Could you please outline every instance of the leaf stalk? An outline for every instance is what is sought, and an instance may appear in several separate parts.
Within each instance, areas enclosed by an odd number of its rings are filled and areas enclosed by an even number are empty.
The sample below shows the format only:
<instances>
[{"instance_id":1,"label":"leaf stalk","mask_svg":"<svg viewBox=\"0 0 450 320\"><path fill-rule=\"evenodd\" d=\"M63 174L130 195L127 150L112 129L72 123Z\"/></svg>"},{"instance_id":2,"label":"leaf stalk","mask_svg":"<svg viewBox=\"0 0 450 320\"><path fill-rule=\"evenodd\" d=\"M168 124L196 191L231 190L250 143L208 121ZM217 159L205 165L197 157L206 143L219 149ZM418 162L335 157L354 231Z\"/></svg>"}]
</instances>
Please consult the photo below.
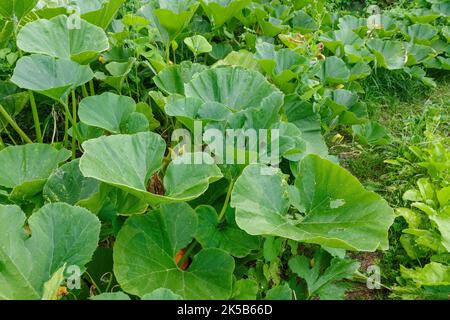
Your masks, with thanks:
<instances>
[{"instance_id":1,"label":"leaf stalk","mask_svg":"<svg viewBox=\"0 0 450 320\"><path fill-rule=\"evenodd\" d=\"M0 103L0 113L13 128L21 137L26 143L32 144L33 142L26 134L17 124L8 113Z\"/></svg>"}]
</instances>

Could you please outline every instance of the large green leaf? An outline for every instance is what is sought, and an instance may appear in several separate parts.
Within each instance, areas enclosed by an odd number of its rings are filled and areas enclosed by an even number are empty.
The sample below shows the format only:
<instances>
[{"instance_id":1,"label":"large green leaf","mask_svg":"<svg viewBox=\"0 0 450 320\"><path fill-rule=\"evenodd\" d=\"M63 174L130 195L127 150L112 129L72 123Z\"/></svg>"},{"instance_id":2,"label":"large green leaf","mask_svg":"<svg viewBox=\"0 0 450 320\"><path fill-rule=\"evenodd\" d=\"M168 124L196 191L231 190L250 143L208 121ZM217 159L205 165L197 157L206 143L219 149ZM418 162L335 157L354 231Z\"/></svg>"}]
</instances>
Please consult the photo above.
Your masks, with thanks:
<instances>
[{"instance_id":1,"label":"large green leaf","mask_svg":"<svg viewBox=\"0 0 450 320\"><path fill-rule=\"evenodd\" d=\"M292 20L293 29L302 33L309 33L317 30L319 27L315 20L307 13L303 10L299 10L294 13Z\"/></svg>"},{"instance_id":2,"label":"large green leaf","mask_svg":"<svg viewBox=\"0 0 450 320\"><path fill-rule=\"evenodd\" d=\"M12 117L14 117L20 113L24 108L27 104L29 100L29 94L26 92L21 92L19 88L15 85L10 82L0 81L0 103L8 113ZM2 125L7 123L5 119L0 115L0 129L4 126Z\"/></svg>"},{"instance_id":3,"label":"large green leaf","mask_svg":"<svg viewBox=\"0 0 450 320\"><path fill-rule=\"evenodd\" d=\"M367 77L372 73L372 70L368 64L360 61L355 64L351 67L350 73L350 81L353 81L366 78Z\"/></svg>"},{"instance_id":4,"label":"large green leaf","mask_svg":"<svg viewBox=\"0 0 450 320\"><path fill-rule=\"evenodd\" d=\"M21 88L35 91L58 101L63 100L66 95L73 89L87 82L92 79L94 75L89 66L83 66L70 60L58 59L44 55L34 54L34 55L23 57L17 63L11 81Z\"/></svg>"},{"instance_id":5,"label":"large green leaf","mask_svg":"<svg viewBox=\"0 0 450 320\"><path fill-rule=\"evenodd\" d=\"M448 20L448 18L450 15L450 4L448 1L442 0L436 0L432 1L428 1L435 4L432 5L432 10L433 12L438 13L442 16L446 17Z\"/></svg>"},{"instance_id":6,"label":"large green leaf","mask_svg":"<svg viewBox=\"0 0 450 320\"><path fill-rule=\"evenodd\" d=\"M194 35L196 36L189 37L184 39L184 42L188 47L194 54L196 56L203 53L208 53L212 51L212 47L211 45L206 38L201 35Z\"/></svg>"},{"instance_id":7,"label":"large green leaf","mask_svg":"<svg viewBox=\"0 0 450 320\"><path fill-rule=\"evenodd\" d=\"M437 34L437 30L430 25L428 24L415 24L410 26L409 26L407 30L407 40L408 40L415 43L425 45L431 45L431 43L433 39L436 35Z\"/></svg>"},{"instance_id":8,"label":"large green leaf","mask_svg":"<svg viewBox=\"0 0 450 320\"><path fill-rule=\"evenodd\" d=\"M119 10L122 6L126 0L77 0L77 2L80 6L81 12L81 17L85 20L91 23L104 29L107 29L110 24L113 20ZM94 3L95 7L91 7Z\"/></svg>"},{"instance_id":9,"label":"large green leaf","mask_svg":"<svg viewBox=\"0 0 450 320\"><path fill-rule=\"evenodd\" d=\"M80 167L84 176L96 179L124 190L142 199L153 206L165 202L188 201L198 197L208 189L209 184L223 177L217 165L212 164L202 164L186 163L191 154L178 158L169 164L164 179L164 185L165 195L154 194L147 191L149 182L152 177L161 167L166 147L164 140L159 135L149 132L132 135L119 135L99 138L87 141L82 145L85 152L81 159ZM200 153L198 156L207 156Z\"/></svg>"},{"instance_id":10,"label":"large green leaf","mask_svg":"<svg viewBox=\"0 0 450 320\"><path fill-rule=\"evenodd\" d=\"M141 190L145 192L147 188L146 183L155 172L161 167L161 163L165 152L165 142L158 134L151 133L132 135L121 135L105 137L89 140L83 144L84 153L80 162L80 168L84 176L93 178L119 187L123 186L126 191L134 191Z\"/></svg>"},{"instance_id":11,"label":"large green leaf","mask_svg":"<svg viewBox=\"0 0 450 320\"><path fill-rule=\"evenodd\" d=\"M325 84L340 84L348 82L350 75L350 71L347 66L345 62L341 59L335 56L331 56L333 57L328 57L325 61L321 62L321 68L319 76Z\"/></svg>"},{"instance_id":12,"label":"large green leaf","mask_svg":"<svg viewBox=\"0 0 450 320\"><path fill-rule=\"evenodd\" d=\"M57 150L50 145L40 144L30 144L21 146L12 146L0 151L0 186L12 189L11 197L20 199L35 195L41 191L47 179L58 166L62 162L66 160L70 157L70 153L67 149Z\"/></svg>"},{"instance_id":13,"label":"large green leaf","mask_svg":"<svg viewBox=\"0 0 450 320\"><path fill-rule=\"evenodd\" d=\"M108 207L108 210L113 210L115 215L129 216L136 214L142 214L146 212L148 208L148 204L139 198L121 189L106 185L102 184L101 193L107 195L106 203L106 207ZM101 199L104 200L104 198Z\"/></svg>"},{"instance_id":14,"label":"large green leaf","mask_svg":"<svg viewBox=\"0 0 450 320\"><path fill-rule=\"evenodd\" d=\"M199 206L196 210L198 217L198 228L196 238L202 246L204 248L218 248L223 250L236 257L246 257L251 251L259 248L259 240L257 237L251 236L244 231L238 228L234 220L234 215L228 215L225 222L221 222L215 209L210 206Z\"/></svg>"},{"instance_id":15,"label":"large green leaf","mask_svg":"<svg viewBox=\"0 0 450 320\"><path fill-rule=\"evenodd\" d=\"M405 47L407 50L408 57L407 64L409 66L421 63L425 61L429 60L437 55L436 51L431 47L429 46L411 43L405 43Z\"/></svg>"},{"instance_id":16,"label":"large green leaf","mask_svg":"<svg viewBox=\"0 0 450 320\"><path fill-rule=\"evenodd\" d=\"M284 89L287 85L288 82L295 78L300 71L300 65L305 65L307 61L303 56L289 49L283 49L276 51L274 45L264 42L256 45L256 52L255 56L258 61L265 72L273 79L277 86Z\"/></svg>"},{"instance_id":17,"label":"large green leaf","mask_svg":"<svg viewBox=\"0 0 450 320\"><path fill-rule=\"evenodd\" d=\"M345 57L349 63L355 63L359 62L360 63L369 62L374 60L374 57L366 47L356 48L355 46L349 45L345 45L344 48Z\"/></svg>"},{"instance_id":18,"label":"large green leaf","mask_svg":"<svg viewBox=\"0 0 450 320\"><path fill-rule=\"evenodd\" d=\"M295 95L286 96L284 108L288 120L296 125L302 132L301 138L306 142L306 150L304 154L314 153L326 158L328 157L328 149L321 132L321 124L319 116L316 112L312 103L301 100L299 96Z\"/></svg>"},{"instance_id":19,"label":"large green leaf","mask_svg":"<svg viewBox=\"0 0 450 320\"><path fill-rule=\"evenodd\" d=\"M50 202L63 202L72 205L78 205L83 206L95 212L95 206L102 205L97 203L98 198L100 191L100 185L99 181L89 178L85 178L82 174L79 168L79 159L75 160L66 164L55 170L51 176L48 179L43 189L44 200L45 199ZM92 203L88 200L92 199ZM94 206L93 209L90 205Z\"/></svg>"},{"instance_id":20,"label":"large green leaf","mask_svg":"<svg viewBox=\"0 0 450 320\"><path fill-rule=\"evenodd\" d=\"M69 5L76 6L82 18L90 23L102 28L106 30L116 15L118 11L122 6L126 0L72 0L65 3L60 1L61 2L55 4L54 2L44 0L43 2L47 5L37 10L36 9L36 14L40 17L48 19L54 18L56 16L62 14L66 14L68 8L65 6Z\"/></svg>"},{"instance_id":21,"label":"large green leaf","mask_svg":"<svg viewBox=\"0 0 450 320\"><path fill-rule=\"evenodd\" d=\"M363 103L358 101L358 96L355 92L343 89L339 89L335 90L329 90L325 92L325 105L329 107L328 113L324 110L322 113L322 120L334 121L336 119L342 124L349 125L360 124L366 122L368 117L366 105Z\"/></svg>"},{"instance_id":22,"label":"large green leaf","mask_svg":"<svg viewBox=\"0 0 450 320\"><path fill-rule=\"evenodd\" d=\"M258 72L237 67L220 67L201 72L185 85L185 95L186 99L194 99L202 103L204 113L199 115L198 119L206 119L219 111L221 115L228 110L228 112L234 113L233 119L230 119L230 125L236 128L269 128L271 124L275 123L279 117L279 112L283 102L283 94L274 86L269 83L262 74ZM178 107L183 107L183 103L175 106L165 106L171 110L171 115L180 115L185 112ZM186 114L187 118L195 119L192 115Z\"/></svg>"},{"instance_id":23,"label":"large green leaf","mask_svg":"<svg viewBox=\"0 0 450 320\"><path fill-rule=\"evenodd\" d=\"M14 22L12 21L4 20L0 19L0 45L3 47L7 44L14 34Z\"/></svg>"},{"instance_id":24,"label":"large green leaf","mask_svg":"<svg viewBox=\"0 0 450 320\"><path fill-rule=\"evenodd\" d=\"M100 53L109 49L109 44L108 39L105 33L102 29L81 19L80 28L72 29L68 28L68 18L64 15L60 15L50 20L40 19L25 25L20 31L17 38L17 44L20 49L26 52L48 55L56 58L71 59L80 63L88 63Z\"/></svg>"},{"instance_id":25,"label":"large green leaf","mask_svg":"<svg viewBox=\"0 0 450 320\"><path fill-rule=\"evenodd\" d=\"M192 0L156 0L140 9L140 13L149 21L152 21L156 28L158 28L164 41L168 42L177 38L180 34L188 25L200 4L198 1Z\"/></svg>"},{"instance_id":26,"label":"large green leaf","mask_svg":"<svg viewBox=\"0 0 450 320\"><path fill-rule=\"evenodd\" d=\"M377 17L375 14L375 19L371 20L368 25L369 29L380 38L392 38L399 30L399 22L394 17L394 16L389 14L389 13L382 14ZM365 34L360 34L363 36ZM378 19L379 16L379 21Z\"/></svg>"},{"instance_id":27,"label":"large green leaf","mask_svg":"<svg viewBox=\"0 0 450 320\"><path fill-rule=\"evenodd\" d=\"M367 31L368 26L367 28L368 23L366 18L359 18L355 16L351 15L346 15L340 18L339 19L339 25L340 29L346 29L351 30L355 32L360 35L364 35Z\"/></svg>"},{"instance_id":28,"label":"large green leaf","mask_svg":"<svg viewBox=\"0 0 450 320\"><path fill-rule=\"evenodd\" d=\"M183 299L180 295L173 293L170 289L164 288L160 288L155 290L150 293L145 294L142 298L142 300L166 300L164 301L171 300L183 300Z\"/></svg>"},{"instance_id":29,"label":"large green leaf","mask_svg":"<svg viewBox=\"0 0 450 320\"><path fill-rule=\"evenodd\" d=\"M256 18L258 23L262 30L264 35L270 37L274 37L283 32L288 30L289 26L285 24L283 20L275 17L269 14L265 9L261 6L252 11L252 19ZM242 15L240 17L242 20ZM302 22L301 20L297 22Z\"/></svg>"},{"instance_id":30,"label":"large green leaf","mask_svg":"<svg viewBox=\"0 0 450 320\"><path fill-rule=\"evenodd\" d=\"M177 95L168 97L165 111L167 115L176 117L183 124L192 131L194 130L194 120L214 120L218 121L222 120L226 120L231 112L226 106L219 104L205 104L202 100L195 98L184 98ZM208 112L205 116L202 112L207 110ZM211 117L212 113L214 117Z\"/></svg>"},{"instance_id":31,"label":"large green leaf","mask_svg":"<svg viewBox=\"0 0 450 320\"><path fill-rule=\"evenodd\" d=\"M0 0L0 15L3 15L5 17L11 18L15 16L20 20L24 16L34 8L38 2L38 0Z\"/></svg>"},{"instance_id":32,"label":"large green leaf","mask_svg":"<svg viewBox=\"0 0 450 320\"><path fill-rule=\"evenodd\" d=\"M201 4L204 11L216 28L220 27L228 21L230 20L251 2L251 0L200 0Z\"/></svg>"},{"instance_id":33,"label":"large green leaf","mask_svg":"<svg viewBox=\"0 0 450 320\"><path fill-rule=\"evenodd\" d=\"M414 23L430 23L439 18L440 14L437 13L432 10L420 8L416 8L418 9L413 9L407 10L407 15L410 20ZM433 1L428 1L431 2Z\"/></svg>"},{"instance_id":34,"label":"large green leaf","mask_svg":"<svg viewBox=\"0 0 450 320\"><path fill-rule=\"evenodd\" d=\"M292 300L292 290L287 282L284 282L286 283L270 288L272 289L268 290L264 299L267 300L284 300L289 301L287 300Z\"/></svg>"},{"instance_id":35,"label":"large green leaf","mask_svg":"<svg viewBox=\"0 0 450 320\"><path fill-rule=\"evenodd\" d=\"M82 272L85 264L89 262L98 244L100 228L100 221L87 210L61 203L47 205L34 213L28 221L28 225L32 233L31 237L27 236L24 227L26 217L18 206L0 206L0 259L2 270L0 274L0 299L39 299L43 296L44 285L53 275L57 271L65 265L70 266L78 266Z\"/></svg>"},{"instance_id":36,"label":"large green leaf","mask_svg":"<svg viewBox=\"0 0 450 320\"><path fill-rule=\"evenodd\" d=\"M185 96L198 98L205 102L216 102L221 103L234 110L241 110L249 108L257 108L264 104L265 100L275 95L283 96L274 86L267 82L263 76L257 72L241 68L224 67L208 70L203 72L194 77L190 82L185 85ZM254 94L249 94L250 91Z\"/></svg>"},{"instance_id":37,"label":"large green leaf","mask_svg":"<svg viewBox=\"0 0 450 320\"><path fill-rule=\"evenodd\" d=\"M234 260L224 252L218 249L204 249L196 255L188 269L184 271L178 268L175 259L176 254L193 240L197 227L197 219L194 210L184 203L163 205L160 209L144 216L136 216L129 218L119 233L115 244L114 257L114 272L121 287L127 292L141 297L148 293L160 288L166 288L187 299L228 299L232 293L232 276L234 268Z\"/></svg>"},{"instance_id":38,"label":"large green leaf","mask_svg":"<svg viewBox=\"0 0 450 320\"><path fill-rule=\"evenodd\" d=\"M235 282L232 300L256 300L256 299L259 289L258 283L254 280L248 279L242 279Z\"/></svg>"},{"instance_id":39,"label":"large green leaf","mask_svg":"<svg viewBox=\"0 0 450 320\"><path fill-rule=\"evenodd\" d=\"M403 278L410 279L414 281L416 285L421 286L434 286L443 285L450 286L450 267L436 262L431 262L422 268L418 268L410 269L400 266L400 271Z\"/></svg>"},{"instance_id":40,"label":"large green leaf","mask_svg":"<svg viewBox=\"0 0 450 320\"><path fill-rule=\"evenodd\" d=\"M429 218L436 224L441 235L443 247L444 246L449 253L450 251L450 207L446 207L448 208L441 210L438 214L430 216ZM450 190L447 189L446 193L450 193Z\"/></svg>"},{"instance_id":41,"label":"large green leaf","mask_svg":"<svg viewBox=\"0 0 450 320\"><path fill-rule=\"evenodd\" d=\"M274 129L278 130L279 136L277 137L280 156L290 161L296 162L300 160L305 155L305 151L307 151L307 143L302 136L302 132L295 124L287 122L278 122L271 127L272 131ZM268 153L266 156L269 157Z\"/></svg>"},{"instance_id":42,"label":"large green leaf","mask_svg":"<svg viewBox=\"0 0 450 320\"><path fill-rule=\"evenodd\" d=\"M288 186L283 175L279 172L273 175L261 175L261 165L252 165L246 168L236 183L233 191L231 204L236 210L236 222L240 228L253 235L271 235L283 237L298 241L321 244L329 247L363 251L371 251L388 248L387 232L393 221L393 211L383 199L375 193L366 191L356 178L338 165L314 155L308 155L301 162L295 186ZM291 206L295 207L300 213L287 212Z\"/></svg>"},{"instance_id":43,"label":"large green leaf","mask_svg":"<svg viewBox=\"0 0 450 320\"><path fill-rule=\"evenodd\" d=\"M390 136L384 128L379 123L370 121L372 122L364 123L366 124L356 125L352 126L353 133L357 138L361 144L378 145L383 145L388 144L391 140Z\"/></svg>"},{"instance_id":44,"label":"large green leaf","mask_svg":"<svg viewBox=\"0 0 450 320\"><path fill-rule=\"evenodd\" d=\"M95 74L96 78L111 86L116 89L121 94L124 83L136 62L136 58L131 58L125 62L118 62L114 61L109 63L105 66L106 70L111 74L106 76L103 72L96 72Z\"/></svg>"},{"instance_id":45,"label":"large green leaf","mask_svg":"<svg viewBox=\"0 0 450 320\"><path fill-rule=\"evenodd\" d=\"M206 66L199 64L194 64L189 61L184 61L178 65L170 66L164 69L156 76L153 79L158 88L164 92L168 94L178 94L183 95L185 88L185 84L189 82L194 76L194 75L207 69Z\"/></svg>"},{"instance_id":46,"label":"large green leaf","mask_svg":"<svg viewBox=\"0 0 450 320\"><path fill-rule=\"evenodd\" d=\"M101 128L111 133L121 133L121 126L136 109L136 103L132 98L125 96L121 96L107 92L106 92L100 95L88 97L82 100L79 107L79 117L82 122L90 126Z\"/></svg>"},{"instance_id":47,"label":"large green leaf","mask_svg":"<svg viewBox=\"0 0 450 320\"><path fill-rule=\"evenodd\" d=\"M289 261L289 266L293 272L294 272L306 282L308 290L308 298L320 297L320 300L344 300L345 296L345 292L348 287L346 284L338 281L346 278L350 278L358 269L360 264L356 261L348 259L341 259L337 257L332 259L323 249L316 252L314 256L314 263L311 269L310 266L310 260L305 256L296 256Z\"/></svg>"},{"instance_id":48,"label":"large green leaf","mask_svg":"<svg viewBox=\"0 0 450 320\"><path fill-rule=\"evenodd\" d=\"M344 46L349 45L357 49L359 49L364 43L363 39L361 38L355 33L350 29L342 29L335 31L331 31L321 36L320 39L326 47L330 49L334 53L338 54L343 52ZM340 52L337 50L341 50Z\"/></svg>"},{"instance_id":49,"label":"large green leaf","mask_svg":"<svg viewBox=\"0 0 450 320\"><path fill-rule=\"evenodd\" d=\"M374 54L376 58L377 64L381 67L391 70L399 69L403 68L407 60L407 54L402 42L398 41L391 40L371 39L367 42L367 45Z\"/></svg>"},{"instance_id":50,"label":"large green leaf","mask_svg":"<svg viewBox=\"0 0 450 320\"><path fill-rule=\"evenodd\" d=\"M262 71L260 66L255 58L253 53L243 49L244 50L230 52L224 59L218 61L213 67L224 66L230 66L241 67L252 70L258 71Z\"/></svg>"}]
</instances>

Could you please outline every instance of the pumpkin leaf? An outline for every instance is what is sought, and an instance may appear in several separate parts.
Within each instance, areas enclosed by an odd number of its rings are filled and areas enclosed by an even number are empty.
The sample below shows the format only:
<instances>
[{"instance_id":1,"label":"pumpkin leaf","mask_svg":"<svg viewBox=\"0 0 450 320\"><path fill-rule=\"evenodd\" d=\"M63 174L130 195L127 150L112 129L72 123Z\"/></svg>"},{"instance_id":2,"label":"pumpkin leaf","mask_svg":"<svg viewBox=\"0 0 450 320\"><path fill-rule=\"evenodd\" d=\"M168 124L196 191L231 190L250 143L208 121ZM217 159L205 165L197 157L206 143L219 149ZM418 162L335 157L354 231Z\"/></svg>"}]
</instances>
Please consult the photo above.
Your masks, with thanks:
<instances>
[{"instance_id":1,"label":"pumpkin leaf","mask_svg":"<svg viewBox=\"0 0 450 320\"><path fill-rule=\"evenodd\" d=\"M206 14L210 20L214 25L215 28L219 28L239 13L243 9L250 4L251 0L201 0L201 5Z\"/></svg>"},{"instance_id":2,"label":"pumpkin leaf","mask_svg":"<svg viewBox=\"0 0 450 320\"><path fill-rule=\"evenodd\" d=\"M128 219L117 237L114 253L114 271L120 285L126 292L143 297L148 293L160 288L166 288L186 299L228 299L232 293L232 275L234 268L234 260L224 252L218 249L204 249L195 255L188 269L184 271L179 268L175 262L176 253L190 243L195 236L197 225L197 217L194 210L184 203L177 204L167 204L148 215L142 216L134 216ZM134 260L133 264L129 264L130 259Z\"/></svg>"},{"instance_id":3,"label":"pumpkin leaf","mask_svg":"<svg viewBox=\"0 0 450 320\"><path fill-rule=\"evenodd\" d=\"M257 237L251 236L244 231L238 228L234 220L234 215L230 217L227 217L226 221L221 222L215 209L210 206L200 206L195 210L198 216L198 228L196 236L197 241L201 244L203 248L218 248L223 250L233 256L241 258L246 256L253 250L259 249L259 240Z\"/></svg>"},{"instance_id":4,"label":"pumpkin leaf","mask_svg":"<svg viewBox=\"0 0 450 320\"><path fill-rule=\"evenodd\" d=\"M136 104L134 100L126 96L121 96L107 92L100 95L85 98L80 102L79 113L80 120L87 125L103 129L111 133L117 134L121 133L121 126L136 109Z\"/></svg>"},{"instance_id":5,"label":"pumpkin leaf","mask_svg":"<svg viewBox=\"0 0 450 320\"><path fill-rule=\"evenodd\" d=\"M58 59L43 55L35 54L34 55L23 57L17 62L11 81L19 87L24 89L28 89L45 95L57 101L63 101L70 91L86 83L92 79L94 75L89 66L83 66L70 60Z\"/></svg>"},{"instance_id":6,"label":"pumpkin leaf","mask_svg":"<svg viewBox=\"0 0 450 320\"><path fill-rule=\"evenodd\" d=\"M10 189L12 189L10 197L17 200L22 200L33 196L41 192L48 178L59 165L70 157L70 153L67 149L57 150L50 145L38 144L30 144L28 145L8 147L0 151L0 186Z\"/></svg>"},{"instance_id":7,"label":"pumpkin leaf","mask_svg":"<svg viewBox=\"0 0 450 320\"><path fill-rule=\"evenodd\" d=\"M188 201L196 198L205 192L208 188L209 184L222 178L222 174L217 166L213 164L194 164L194 156L206 157L206 154L191 155L187 154L170 163L166 171L163 183L164 189L164 195L152 193L147 191L150 180L161 167L166 147L164 140L157 134L148 132L131 135L119 135L99 138L87 141L82 145L85 152L80 161L80 169L84 176L93 178L111 185L130 193L154 206L162 203L171 202Z\"/></svg>"},{"instance_id":8,"label":"pumpkin leaf","mask_svg":"<svg viewBox=\"0 0 450 320\"><path fill-rule=\"evenodd\" d=\"M368 48L374 53L378 65L389 70L394 70L403 68L407 60L407 54L405 49L403 45L400 41L375 39L370 39L367 43Z\"/></svg>"},{"instance_id":9,"label":"pumpkin leaf","mask_svg":"<svg viewBox=\"0 0 450 320\"><path fill-rule=\"evenodd\" d=\"M208 53L212 51L212 47L210 43L208 42L206 38L200 35L197 35L184 39L184 42L188 47L194 54L196 56L203 53Z\"/></svg>"},{"instance_id":10,"label":"pumpkin leaf","mask_svg":"<svg viewBox=\"0 0 450 320\"><path fill-rule=\"evenodd\" d=\"M19 21L38 4L38 0L0 0L0 15L9 18L17 17Z\"/></svg>"},{"instance_id":11,"label":"pumpkin leaf","mask_svg":"<svg viewBox=\"0 0 450 320\"><path fill-rule=\"evenodd\" d=\"M21 29L17 37L17 46L22 50L26 52L47 55L55 58L68 59L83 64L88 63L102 52L109 49L109 44L108 39L105 33L102 29L81 19L80 28L68 29L68 18L64 15L60 15L50 20L40 19L27 24Z\"/></svg>"},{"instance_id":12,"label":"pumpkin leaf","mask_svg":"<svg viewBox=\"0 0 450 320\"><path fill-rule=\"evenodd\" d=\"M0 260L2 267L2 273L0 273L0 298L5 299L41 299L44 292L44 286L62 266L78 266L82 271L91 258L98 244L100 228L100 222L95 216L85 209L60 203L46 205L32 215L27 222L32 233L31 237L26 236L24 226L26 217L18 206L6 206L0 205L0 218L3 222L0 226Z\"/></svg>"},{"instance_id":13,"label":"pumpkin leaf","mask_svg":"<svg viewBox=\"0 0 450 320\"><path fill-rule=\"evenodd\" d=\"M272 175L261 175L261 165L249 165L236 182L232 195L231 206L236 209L236 222L240 228L252 235L270 235L284 237L293 240L319 244L334 248L340 248L349 250L370 251L388 248L387 232L394 219L393 211L381 197L372 192L366 191L352 175L338 165L314 155L308 155L301 161L298 177L294 186L289 187L280 173ZM300 213L289 213L291 206L297 209ZM250 199L247 194L253 194Z\"/></svg>"}]
</instances>

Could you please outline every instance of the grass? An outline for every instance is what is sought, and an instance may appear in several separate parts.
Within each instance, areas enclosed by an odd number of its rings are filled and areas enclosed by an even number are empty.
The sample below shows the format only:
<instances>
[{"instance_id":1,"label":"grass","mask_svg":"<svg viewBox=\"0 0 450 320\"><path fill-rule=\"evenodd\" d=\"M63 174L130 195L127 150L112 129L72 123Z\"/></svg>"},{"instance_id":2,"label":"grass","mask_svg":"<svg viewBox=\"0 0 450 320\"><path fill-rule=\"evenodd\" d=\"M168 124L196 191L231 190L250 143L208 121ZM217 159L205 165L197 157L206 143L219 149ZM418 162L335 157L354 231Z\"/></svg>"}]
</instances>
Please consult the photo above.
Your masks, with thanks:
<instances>
[{"instance_id":1,"label":"grass","mask_svg":"<svg viewBox=\"0 0 450 320\"><path fill-rule=\"evenodd\" d=\"M386 128L392 138L392 142L388 145L382 146L363 146L356 143L349 132L338 132L345 137L343 142L332 143L330 148L332 153L339 156L343 166L357 176L367 188L382 193L393 206L404 205L399 199L408 186L415 183L417 176L421 174L419 167L393 167L384 161L400 157L408 159L414 158L409 150L409 146L425 144L427 140L425 133L432 131L437 136L447 136L449 129L448 121L450 117L450 76L439 78L437 88L428 88L418 81L410 79L398 73L388 74L379 69L377 74L368 79L364 85L366 92L362 100L366 102L371 120L378 122ZM331 136L337 133L333 132L326 140L331 141Z\"/></svg>"},{"instance_id":2,"label":"grass","mask_svg":"<svg viewBox=\"0 0 450 320\"><path fill-rule=\"evenodd\" d=\"M438 74L436 80L437 88L429 88L399 72L384 72L380 69L376 74L367 79L364 84L366 91L363 99L367 104L371 119L378 122L384 126L392 137L392 141L389 145L373 147L358 145L347 132L343 142L331 146L332 153L338 155L342 165L359 178L365 187L381 194L393 208L402 207L407 205L401 198L405 191L414 187L418 178L425 175L425 170L414 163L414 157L408 147L424 145L430 141L430 136L448 139L450 130L450 78L448 74L443 76ZM407 265L409 260L399 241L400 235L407 224L401 219L396 219L390 231L390 249L383 253L383 257L380 261L384 284L390 286L396 282L396 278L399 274L400 265ZM411 160L411 165L398 166L387 164L386 160L399 158ZM386 298L389 292L385 291Z\"/></svg>"}]
</instances>

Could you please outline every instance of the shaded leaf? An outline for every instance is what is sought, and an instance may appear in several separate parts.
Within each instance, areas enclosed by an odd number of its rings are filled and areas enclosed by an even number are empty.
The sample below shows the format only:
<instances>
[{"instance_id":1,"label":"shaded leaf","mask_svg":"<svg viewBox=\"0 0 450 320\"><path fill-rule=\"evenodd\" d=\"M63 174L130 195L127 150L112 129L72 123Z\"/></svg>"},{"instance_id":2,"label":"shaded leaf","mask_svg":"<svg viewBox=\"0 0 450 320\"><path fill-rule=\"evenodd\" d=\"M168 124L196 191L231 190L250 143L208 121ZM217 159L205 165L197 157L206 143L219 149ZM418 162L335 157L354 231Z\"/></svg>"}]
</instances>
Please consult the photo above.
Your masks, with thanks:
<instances>
[{"instance_id":1,"label":"shaded leaf","mask_svg":"<svg viewBox=\"0 0 450 320\"><path fill-rule=\"evenodd\" d=\"M188 269L184 271L178 268L175 262L175 254L191 242L196 232L197 220L195 212L185 203L164 205L160 209L145 216L135 216L128 219L117 237L114 253L114 270L119 283L124 290L132 294L143 297L148 293L160 288L166 288L186 299L228 299L232 293L232 275L234 268L234 260L222 251L217 249L204 249L196 255ZM128 263L132 260L133 264Z\"/></svg>"},{"instance_id":2,"label":"shaded leaf","mask_svg":"<svg viewBox=\"0 0 450 320\"><path fill-rule=\"evenodd\" d=\"M239 229L231 218L235 217L227 218L227 222L220 222L216 210L210 206L199 206L196 210L198 218L198 229L195 237L202 246L204 248L218 248L223 250L233 256L238 257L245 257L253 250L259 249L259 240L257 237L251 236L244 231Z\"/></svg>"}]
</instances>

